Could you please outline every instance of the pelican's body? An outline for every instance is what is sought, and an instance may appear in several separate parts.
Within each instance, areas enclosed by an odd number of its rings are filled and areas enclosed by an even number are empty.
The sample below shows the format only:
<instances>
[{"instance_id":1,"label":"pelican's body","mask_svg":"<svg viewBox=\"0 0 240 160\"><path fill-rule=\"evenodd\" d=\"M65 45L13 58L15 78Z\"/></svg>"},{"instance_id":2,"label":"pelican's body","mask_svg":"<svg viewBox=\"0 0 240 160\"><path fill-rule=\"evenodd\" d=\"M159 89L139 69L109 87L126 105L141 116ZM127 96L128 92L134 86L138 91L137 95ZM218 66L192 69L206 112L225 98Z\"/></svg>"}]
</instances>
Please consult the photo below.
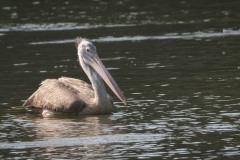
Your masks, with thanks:
<instances>
[{"instance_id":1,"label":"pelican's body","mask_svg":"<svg viewBox=\"0 0 240 160\"><path fill-rule=\"evenodd\" d=\"M40 87L29 97L23 105L25 107L31 107L37 109L41 109L43 117L48 117L53 115L57 113L65 113L88 114L108 114L112 112L113 108L113 102L111 97L107 93L104 84L102 80L103 79L117 96L126 104L126 100L124 96L116 83L104 66L98 56L95 47L92 43L85 39L77 38L77 43L78 55L80 64L87 75L91 82L92 86L84 81L72 78L64 77L57 79L47 79L42 82Z\"/></svg>"}]
</instances>

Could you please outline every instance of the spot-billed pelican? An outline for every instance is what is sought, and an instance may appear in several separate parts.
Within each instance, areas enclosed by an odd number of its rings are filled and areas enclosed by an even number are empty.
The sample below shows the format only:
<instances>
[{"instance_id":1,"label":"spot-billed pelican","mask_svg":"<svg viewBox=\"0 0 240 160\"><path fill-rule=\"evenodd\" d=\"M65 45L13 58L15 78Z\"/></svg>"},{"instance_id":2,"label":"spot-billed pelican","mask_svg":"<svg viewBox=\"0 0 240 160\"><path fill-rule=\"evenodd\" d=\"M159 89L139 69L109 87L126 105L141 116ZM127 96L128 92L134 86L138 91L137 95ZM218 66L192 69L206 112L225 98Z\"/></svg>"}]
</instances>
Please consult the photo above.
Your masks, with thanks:
<instances>
[{"instance_id":1,"label":"spot-billed pelican","mask_svg":"<svg viewBox=\"0 0 240 160\"><path fill-rule=\"evenodd\" d=\"M62 77L58 79L47 79L43 81L38 89L27 99L23 105L23 107L30 107L34 109L40 109L44 117L50 117L55 114L62 113L87 114L108 114L112 112L113 108L113 101L111 97L107 94L102 78L106 83L122 102L126 105L126 100L122 92L115 81L107 70L104 66L99 57L97 53L96 48L89 40L82 38L76 38L77 50L79 60L80 64L84 71L87 75L92 85L89 84L81 80L67 77Z\"/></svg>"}]
</instances>

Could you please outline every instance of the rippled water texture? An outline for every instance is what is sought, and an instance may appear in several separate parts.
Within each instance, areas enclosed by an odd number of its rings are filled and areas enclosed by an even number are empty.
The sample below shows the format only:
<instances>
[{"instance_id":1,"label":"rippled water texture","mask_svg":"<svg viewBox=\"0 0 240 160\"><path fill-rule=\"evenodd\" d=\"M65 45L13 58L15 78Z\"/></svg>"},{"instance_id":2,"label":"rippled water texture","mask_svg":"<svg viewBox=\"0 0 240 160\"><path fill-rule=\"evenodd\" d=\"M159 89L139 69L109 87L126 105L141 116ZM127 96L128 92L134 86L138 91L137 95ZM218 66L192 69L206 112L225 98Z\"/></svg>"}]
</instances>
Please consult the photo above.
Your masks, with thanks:
<instances>
[{"instance_id":1,"label":"rippled water texture","mask_svg":"<svg viewBox=\"0 0 240 160\"><path fill-rule=\"evenodd\" d=\"M204 0L198 1L166 1L160 0L140 1L130 0L112 1L59 1L55 0L35 1L6 1L0 2L0 101L0 159L145 159L149 158L164 159L236 159L240 158L240 70L240 1L235 0L211 1ZM61 76L66 76L78 78L89 81L78 64L74 40L78 36L86 37L93 41L103 62L118 83L129 101L126 107L108 90L115 100L115 109L113 114L97 116L67 116L48 119L36 114L32 114L25 110L19 109L20 105L36 90L40 82L47 78L57 78Z\"/></svg>"}]
</instances>

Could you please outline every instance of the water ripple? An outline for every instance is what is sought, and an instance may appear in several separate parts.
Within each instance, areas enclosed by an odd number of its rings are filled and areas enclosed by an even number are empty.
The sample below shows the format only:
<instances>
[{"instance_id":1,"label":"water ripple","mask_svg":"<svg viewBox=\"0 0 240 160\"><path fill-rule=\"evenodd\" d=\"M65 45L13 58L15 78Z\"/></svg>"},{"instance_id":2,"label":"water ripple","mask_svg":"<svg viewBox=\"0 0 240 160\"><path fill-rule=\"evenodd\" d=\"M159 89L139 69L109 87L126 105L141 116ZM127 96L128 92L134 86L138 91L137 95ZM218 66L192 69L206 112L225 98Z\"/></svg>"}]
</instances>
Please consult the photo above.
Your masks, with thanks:
<instances>
[{"instance_id":1,"label":"water ripple","mask_svg":"<svg viewBox=\"0 0 240 160\"><path fill-rule=\"evenodd\" d=\"M95 145L98 144L98 145L114 143L124 143L143 142L160 141L161 139L162 141L165 136L162 134L117 134L113 135L93 136L86 137L70 138L63 138L57 137L59 138L53 138L43 141L22 142L10 143L0 143L0 149L22 149L27 148L42 147L46 147L50 146L54 147L73 146L91 145Z\"/></svg>"},{"instance_id":2,"label":"water ripple","mask_svg":"<svg viewBox=\"0 0 240 160\"><path fill-rule=\"evenodd\" d=\"M176 33L169 33L164 35L154 36L132 36L114 37L101 37L96 39L92 39L91 41L96 42L115 42L132 41L136 41L155 40L159 40L178 39L190 39L209 38L221 37L234 36L239 36L240 34L240 30L230 30L226 29L221 32L202 32ZM35 45L54 44L68 43L72 43L75 41L72 39L68 39L64 40L58 40L50 41L32 42L28 44Z\"/></svg>"},{"instance_id":3,"label":"water ripple","mask_svg":"<svg viewBox=\"0 0 240 160\"><path fill-rule=\"evenodd\" d=\"M133 24L109 24L103 25L105 24L91 25L87 24L69 23L52 23L34 24L28 23L30 24L18 24L14 26L8 25L4 25L0 26L0 30L1 32L20 31L32 32L35 31L53 31L72 30L87 29L104 28L109 28L120 27L124 27L137 26Z\"/></svg>"}]
</instances>

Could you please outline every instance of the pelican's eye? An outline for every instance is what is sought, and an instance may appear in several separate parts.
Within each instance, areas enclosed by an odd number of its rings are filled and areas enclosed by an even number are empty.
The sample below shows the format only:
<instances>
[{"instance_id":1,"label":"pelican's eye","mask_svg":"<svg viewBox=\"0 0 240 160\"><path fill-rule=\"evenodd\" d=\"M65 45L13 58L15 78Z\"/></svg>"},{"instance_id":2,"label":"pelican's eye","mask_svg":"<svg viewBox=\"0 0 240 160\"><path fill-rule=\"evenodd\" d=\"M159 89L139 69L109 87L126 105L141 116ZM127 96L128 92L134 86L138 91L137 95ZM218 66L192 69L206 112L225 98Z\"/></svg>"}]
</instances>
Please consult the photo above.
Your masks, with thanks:
<instances>
[{"instance_id":1,"label":"pelican's eye","mask_svg":"<svg viewBox=\"0 0 240 160\"><path fill-rule=\"evenodd\" d=\"M88 48L85 50L88 52L90 52L90 49Z\"/></svg>"}]
</instances>

